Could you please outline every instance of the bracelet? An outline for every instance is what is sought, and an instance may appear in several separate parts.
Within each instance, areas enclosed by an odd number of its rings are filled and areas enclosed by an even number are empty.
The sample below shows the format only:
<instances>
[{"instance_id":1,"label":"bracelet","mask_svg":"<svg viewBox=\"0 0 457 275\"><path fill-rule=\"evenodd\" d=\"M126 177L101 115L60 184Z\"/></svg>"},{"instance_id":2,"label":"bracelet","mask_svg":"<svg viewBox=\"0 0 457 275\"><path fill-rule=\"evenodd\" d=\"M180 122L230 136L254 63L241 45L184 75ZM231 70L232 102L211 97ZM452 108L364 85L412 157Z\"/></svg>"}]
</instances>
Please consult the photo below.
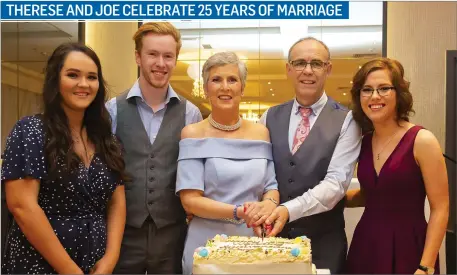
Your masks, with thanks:
<instances>
[{"instance_id":1,"label":"bracelet","mask_svg":"<svg viewBox=\"0 0 457 275\"><path fill-rule=\"evenodd\" d=\"M218 219L225 222L228 222L234 224L241 225L239 224L243 224L246 222L242 219L238 220L236 220L232 218L221 218L223 219Z\"/></svg>"},{"instance_id":2,"label":"bracelet","mask_svg":"<svg viewBox=\"0 0 457 275\"><path fill-rule=\"evenodd\" d=\"M278 205L278 203L275 199L271 198L268 198L264 199L264 201L269 200L273 202L277 207Z\"/></svg>"},{"instance_id":3,"label":"bracelet","mask_svg":"<svg viewBox=\"0 0 457 275\"><path fill-rule=\"evenodd\" d=\"M237 215L237 208L241 206L242 205L236 205L234 209L233 210L233 216L236 221L239 221L240 219Z\"/></svg>"},{"instance_id":4,"label":"bracelet","mask_svg":"<svg viewBox=\"0 0 457 275\"><path fill-rule=\"evenodd\" d=\"M434 268L425 266L420 264L419 265L418 269L423 271L427 273L425 274L434 274L434 270L435 272Z\"/></svg>"}]
</instances>

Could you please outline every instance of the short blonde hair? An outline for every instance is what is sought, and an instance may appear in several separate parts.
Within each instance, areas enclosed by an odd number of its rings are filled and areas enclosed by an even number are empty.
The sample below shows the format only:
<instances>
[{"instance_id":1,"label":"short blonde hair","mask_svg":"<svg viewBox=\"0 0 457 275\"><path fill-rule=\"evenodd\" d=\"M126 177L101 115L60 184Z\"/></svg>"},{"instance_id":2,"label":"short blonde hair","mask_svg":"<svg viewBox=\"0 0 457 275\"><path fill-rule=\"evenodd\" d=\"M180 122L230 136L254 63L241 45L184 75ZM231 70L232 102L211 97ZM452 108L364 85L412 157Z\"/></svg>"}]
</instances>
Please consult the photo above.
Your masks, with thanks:
<instances>
[{"instance_id":1,"label":"short blonde hair","mask_svg":"<svg viewBox=\"0 0 457 275\"><path fill-rule=\"evenodd\" d=\"M176 54L176 58L178 57L180 50L182 46L181 35L178 29L168 22L147 22L149 23L142 24L133 36L133 40L135 41L135 51L140 52L142 48L143 37L148 34L151 33L159 35L171 35L177 43Z\"/></svg>"},{"instance_id":2,"label":"short blonde hair","mask_svg":"<svg viewBox=\"0 0 457 275\"><path fill-rule=\"evenodd\" d=\"M215 54L208 58L204 65L202 69L202 75L205 85L209 79L209 73L212 68L227 65L233 64L238 66L239 71L239 75L241 82L243 90L246 84L247 74L248 71L245 63L241 61L237 55L233 52L220 52Z\"/></svg>"}]
</instances>

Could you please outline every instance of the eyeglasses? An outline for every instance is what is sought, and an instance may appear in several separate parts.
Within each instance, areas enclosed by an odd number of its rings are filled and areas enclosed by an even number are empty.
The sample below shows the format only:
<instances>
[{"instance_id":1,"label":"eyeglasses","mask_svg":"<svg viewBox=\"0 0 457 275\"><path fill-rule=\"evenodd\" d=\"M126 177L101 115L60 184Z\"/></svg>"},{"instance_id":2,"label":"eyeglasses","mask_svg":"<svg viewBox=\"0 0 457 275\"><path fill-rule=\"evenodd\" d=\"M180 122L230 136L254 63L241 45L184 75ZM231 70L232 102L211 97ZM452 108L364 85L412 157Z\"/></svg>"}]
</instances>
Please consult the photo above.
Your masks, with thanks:
<instances>
[{"instance_id":1,"label":"eyeglasses","mask_svg":"<svg viewBox=\"0 0 457 275\"><path fill-rule=\"evenodd\" d=\"M377 91L378 95L383 97L388 95L389 94L391 90L395 90L395 87L391 86L384 86L386 87L382 87L375 89L367 87L361 89L360 91L360 95L363 97L370 97L373 95L374 91Z\"/></svg>"},{"instance_id":2,"label":"eyeglasses","mask_svg":"<svg viewBox=\"0 0 457 275\"><path fill-rule=\"evenodd\" d=\"M309 62L303 59L297 59L299 60L294 60L289 62L292 67L297 71L303 71L308 65L309 64L314 72L318 71L322 71L329 63L327 60L327 62L321 61L323 60L314 59Z\"/></svg>"}]
</instances>

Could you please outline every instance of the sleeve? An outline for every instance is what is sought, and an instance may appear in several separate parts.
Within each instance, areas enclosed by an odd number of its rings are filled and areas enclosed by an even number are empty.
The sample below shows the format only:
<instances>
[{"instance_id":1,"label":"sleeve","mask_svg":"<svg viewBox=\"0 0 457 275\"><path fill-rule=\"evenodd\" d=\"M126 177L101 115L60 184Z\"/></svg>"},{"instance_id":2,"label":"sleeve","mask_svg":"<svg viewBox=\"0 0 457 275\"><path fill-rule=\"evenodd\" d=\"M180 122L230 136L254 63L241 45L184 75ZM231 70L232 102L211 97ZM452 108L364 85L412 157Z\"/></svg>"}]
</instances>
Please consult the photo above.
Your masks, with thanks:
<instances>
[{"instance_id":1,"label":"sleeve","mask_svg":"<svg viewBox=\"0 0 457 275\"><path fill-rule=\"evenodd\" d=\"M278 184L276 178L275 170L274 167L274 163L272 160L268 160L267 165L267 169L265 179L265 184L264 193L265 193L271 190L278 190Z\"/></svg>"},{"instance_id":2,"label":"sleeve","mask_svg":"<svg viewBox=\"0 0 457 275\"><path fill-rule=\"evenodd\" d=\"M178 161L177 174L176 191L177 196L179 191L188 189L199 190L204 191L204 159L200 158L191 158L189 159L183 159Z\"/></svg>"},{"instance_id":3,"label":"sleeve","mask_svg":"<svg viewBox=\"0 0 457 275\"><path fill-rule=\"evenodd\" d=\"M105 106L111 118L112 132L114 134L116 133L117 121L117 106L116 97L112 98L106 102Z\"/></svg>"},{"instance_id":4,"label":"sleeve","mask_svg":"<svg viewBox=\"0 0 457 275\"><path fill-rule=\"evenodd\" d=\"M22 179L28 176L37 179L43 179L46 175L46 167L44 155L44 136L41 121L35 121L38 119L27 117L17 122L7 139L3 156L1 178L2 182L9 180L13 180Z\"/></svg>"},{"instance_id":5,"label":"sleeve","mask_svg":"<svg viewBox=\"0 0 457 275\"><path fill-rule=\"evenodd\" d=\"M188 101L187 100L186 107L186 113L185 124L187 125L196 123L202 121L202 115L199 109L195 105Z\"/></svg>"},{"instance_id":6,"label":"sleeve","mask_svg":"<svg viewBox=\"0 0 457 275\"><path fill-rule=\"evenodd\" d=\"M259 118L259 123L264 124L262 125L266 126L266 120L267 118L268 108L262 115L260 119Z\"/></svg>"}]
</instances>

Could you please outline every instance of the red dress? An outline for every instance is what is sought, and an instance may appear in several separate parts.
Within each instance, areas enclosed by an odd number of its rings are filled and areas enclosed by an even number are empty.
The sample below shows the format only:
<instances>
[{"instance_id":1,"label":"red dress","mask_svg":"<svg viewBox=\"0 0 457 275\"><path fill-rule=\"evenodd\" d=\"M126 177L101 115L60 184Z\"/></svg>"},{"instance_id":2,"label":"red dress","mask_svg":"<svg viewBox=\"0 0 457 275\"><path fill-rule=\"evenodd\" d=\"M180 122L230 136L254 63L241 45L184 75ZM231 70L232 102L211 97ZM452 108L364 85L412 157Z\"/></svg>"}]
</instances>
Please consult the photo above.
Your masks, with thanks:
<instances>
[{"instance_id":1,"label":"red dress","mask_svg":"<svg viewBox=\"0 0 457 275\"><path fill-rule=\"evenodd\" d=\"M414 142L418 132L423 127L413 126L404 135L381 169L378 177L374 167L372 147L372 134L365 135L363 139L358 168L358 179L364 191L366 202L365 210L355 230L347 258L346 273L358 274L362 273L369 274L412 274L417 270L420 263L425 242L427 226L424 214L424 208L426 193L421 171L415 160L413 153ZM437 259L434 272L439 274L439 261Z\"/></svg>"}]
</instances>

